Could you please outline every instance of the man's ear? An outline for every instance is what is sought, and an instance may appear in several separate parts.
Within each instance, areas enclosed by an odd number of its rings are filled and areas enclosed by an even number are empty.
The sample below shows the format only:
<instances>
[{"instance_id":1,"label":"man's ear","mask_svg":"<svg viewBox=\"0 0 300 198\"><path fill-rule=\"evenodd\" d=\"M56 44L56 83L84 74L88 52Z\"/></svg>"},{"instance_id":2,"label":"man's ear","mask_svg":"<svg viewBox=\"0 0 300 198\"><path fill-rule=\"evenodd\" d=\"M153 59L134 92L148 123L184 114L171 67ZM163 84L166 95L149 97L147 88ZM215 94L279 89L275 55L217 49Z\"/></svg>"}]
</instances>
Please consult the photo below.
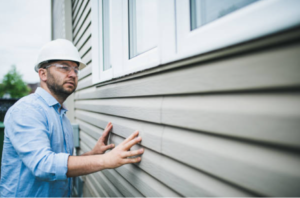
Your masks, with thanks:
<instances>
[{"instance_id":1,"label":"man's ear","mask_svg":"<svg viewBox=\"0 0 300 198\"><path fill-rule=\"evenodd\" d=\"M38 71L39 76L42 82L43 80L43 82L47 81L47 70L42 68L41 67Z\"/></svg>"}]
</instances>

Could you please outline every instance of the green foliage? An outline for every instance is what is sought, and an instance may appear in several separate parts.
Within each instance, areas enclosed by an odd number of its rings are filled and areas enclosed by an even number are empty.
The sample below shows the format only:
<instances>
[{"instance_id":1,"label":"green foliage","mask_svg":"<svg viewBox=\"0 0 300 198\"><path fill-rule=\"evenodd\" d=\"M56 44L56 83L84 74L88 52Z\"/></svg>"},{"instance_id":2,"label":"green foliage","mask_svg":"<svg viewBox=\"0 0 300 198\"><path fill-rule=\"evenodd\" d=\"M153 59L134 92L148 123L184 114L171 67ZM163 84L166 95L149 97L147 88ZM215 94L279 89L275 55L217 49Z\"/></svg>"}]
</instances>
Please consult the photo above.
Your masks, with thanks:
<instances>
[{"instance_id":1,"label":"green foliage","mask_svg":"<svg viewBox=\"0 0 300 198\"><path fill-rule=\"evenodd\" d=\"M11 98L19 98L27 95L30 93L30 89L22 79L22 75L16 70L16 66L14 65L12 65L12 67L9 72L5 75L3 79L2 84L0 84L0 97L3 97L4 94L10 94Z\"/></svg>"}]
</instances>

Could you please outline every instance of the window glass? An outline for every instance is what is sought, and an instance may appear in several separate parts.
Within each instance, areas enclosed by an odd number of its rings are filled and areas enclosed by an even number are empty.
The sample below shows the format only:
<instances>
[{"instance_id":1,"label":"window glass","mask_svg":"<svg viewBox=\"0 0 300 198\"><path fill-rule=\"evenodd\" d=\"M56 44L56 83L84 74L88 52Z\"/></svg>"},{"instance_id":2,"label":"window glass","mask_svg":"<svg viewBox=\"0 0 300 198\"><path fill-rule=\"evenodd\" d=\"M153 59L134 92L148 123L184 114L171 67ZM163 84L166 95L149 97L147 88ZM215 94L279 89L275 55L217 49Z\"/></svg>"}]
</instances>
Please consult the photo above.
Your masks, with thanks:
<instances>
[{"instance_id":1,"label":"window glass","mask_svg":"<svg viewBox=\"0 0 300 198\"><path fill-rule=\"evenodd\" d=\"M128 10L129 14L129 58L132 58L138 55L156 47L158 43L158 18L157 20L158 13L157 0L129 0L128 4L129 6Z\"/></svg>"},{"instance_id":2,"label":"window glass","mask_svg":"<svg viewBox=\"0 0 300 198\"><path fill-rule=\"evenodd\" d=\"M104 71L111 68L110 59L110 39L109 34L110 36L109 25L109 0L103 0L102 3L102 24L103 38L103 71Z\"/></svg>"},{"instance_id":3,"label":"window glass","mask_svg":"<svg viewBox=\"0 0 300 198\"><path fill-rule=\"evenodd\" d=\"M191 30L193 30L213 21L226 15L252 3L257 1L259 0L190 0L191 26Z\"/></svg>"}]
</instances>

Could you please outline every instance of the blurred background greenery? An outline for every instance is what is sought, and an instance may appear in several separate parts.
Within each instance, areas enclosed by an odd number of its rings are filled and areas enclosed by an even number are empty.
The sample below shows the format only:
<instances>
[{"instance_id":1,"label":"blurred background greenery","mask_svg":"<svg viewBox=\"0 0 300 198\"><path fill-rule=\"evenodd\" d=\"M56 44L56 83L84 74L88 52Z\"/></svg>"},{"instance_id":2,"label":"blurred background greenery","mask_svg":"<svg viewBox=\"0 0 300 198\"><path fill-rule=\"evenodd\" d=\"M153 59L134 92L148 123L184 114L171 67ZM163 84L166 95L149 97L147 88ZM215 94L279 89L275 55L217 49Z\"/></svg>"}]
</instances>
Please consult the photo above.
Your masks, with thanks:
<instances>
[{"instance_id":1,"label":"blurred background greenery","mask_svg":"<svg viewBox=\"0 0 300 198\"><path fill-rule=\"evenodd\" d=\"M20 98L29 94L31 90L24 81L23 82L22 76L17 70L15 65L12 65L11 68L7 74L6 73L1 83L0 84L0 98Z\"/></svg>"}]
</instances>

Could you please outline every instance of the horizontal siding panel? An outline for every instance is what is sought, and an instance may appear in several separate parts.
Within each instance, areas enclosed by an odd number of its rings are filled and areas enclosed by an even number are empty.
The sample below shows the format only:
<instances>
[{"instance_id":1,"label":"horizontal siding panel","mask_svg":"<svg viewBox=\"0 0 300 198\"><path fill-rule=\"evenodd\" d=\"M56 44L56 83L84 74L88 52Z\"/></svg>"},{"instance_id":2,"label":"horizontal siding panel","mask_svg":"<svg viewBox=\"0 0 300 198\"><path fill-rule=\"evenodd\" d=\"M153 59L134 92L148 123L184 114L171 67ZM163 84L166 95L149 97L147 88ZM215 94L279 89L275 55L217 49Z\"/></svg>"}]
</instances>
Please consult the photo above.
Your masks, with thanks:
<instances>
[{"instance_id":1,"label":"horizontal siding panel","mask_svg":"<svg viewBox=\"0 0 300 198\"><path fill-rule=\"evenodd\" d=\"M87 0L77 0L79 1L76 7L75 8L74 12L73 10L72 19L72 25L74 28L75 22L74 24L75 18L80 17L78 16L81 9L83 9L83 4L86 3Z\"/></svg>"},{"instance_id":2,"label":"horizontal siding panel","mask_svg":"<svg viewBox=\"0 0 300 198\"><path fill-rule=\"evenodd\" d=\"M87 76L92 74L92 65L90 64L81 70L80 71L79 75L78 80L80 80L86 77L87 77Z\"/></svg>"},{"instance_id":3,"label":"horizontal siding panel","mask_svg":"<svg viewBox=\"0 0 300 198\"><path fill-rule=\"evenodd\" d=\"M84 57L91 48L92 46L91 41L91 37L88 38L88 39L79 51L79 53L82 59L83 57L84 59Z\"/></svg>"},{"instance_id":4,"label":"horizontal siding panel","mask_svg":"<svg viewBox=\"0 0 300 198\"><path fill-rule=\"evenodd\" d=\"M181 161L203 171L227 181L233 183L257 194L267 196L297 196L300 192L300 174L299 170L300 164L300 155L291 153L277 149L224 138L207 135L185 130L166 127L163 134L162 149L162 153L173 158Z\"/></svg>"},{"instance_id":5,"label":"horizontal siding panel","mask_svg":"<svg viewBox=\"0 0 300 198\"><path fill-rule=\"evenodd\" d=\"M199 93L216 92L247 90L254 90L290 87L300 87L300 66L298 62L300 55L300 44L269 50L236 57L229 58L202 64L195 65L150 76L119 83L107 85L102 87L81 91L76 93L76 99L108 98L119 97L144 96Z\"/></svg>"},{"instance_id":6,"label":"horizontal siding panel","mask_svg":"<svg viewBox=\"0 0 300 198\"><path fill-rule=\"evenodd\" d=\"M143 137L142 145L155 151L160 152L161 150L161 146L162 142L161 142L163 130L164 126L134 120L117 117L108 115L82 111L77 109L75 112L75 116L82 130L88 131L91 136L95 138L99 137L103 130L106 126L108 122L112 122L113 126L112 132L118 135L123 137L127 137L133 133L134 131L139 130L139 135ZM96 126L98 127L93 127L93 125Z\"/></svg>"},{"instance_id":7,"label":"horizontal siding panel","mask_svg":"<svg viewBox=\"0 0 300 198\"><path fill-rule=\"evenodd\" d=\"M83 197L93 197L92 193L91 193L89 188L88 187L87 188L88 184L84 184L83 191Z\"/></svg>"},{"instance_id":8,"label":"horizontal siding panel","mask_svg":"<svg viewBox=\"0 0 300 198\"><path fill-rule=\"evenodd\" d=\"M88 147L92 148L90 149L91 151L96 144L96 142L97 140L93 138L86 134L86 132L82 130L80 130L80 139L84 144L89 145Z\"/></svg>"},{"instance_id":9,"label":"horizontal siding panel","mask_svg":"<svg viewBox=\"0 0 300 198\"><path fill-rule=\"evenodd\" d=\"M75 45L79 51L81 49L85 43L89 38L90 36L91 38L91 26L88 26L88 28L83 34Z\"/></svg>"},{"instance_id":10,"label":"horizontal siding panel","mask_svg":"<svg viewBox=\"0 0 300 198\"><path fill-rule=\"evenodd\" d=\"M94 187L92 182L90 180L92 179L85 177L85 181L83 189L83 192L85 192L91 196L89 197L100 197L100 196L97 192L96 188ZM88 190L85 190L86 189Z\"/></svg>"},{"instance_id":11,"label":"horizontal siding panel","mask_svg":"<svg viewBox=\"0 0 300 198\"><path fill-rule=\"evenodd\" d=\"M158 179L163 183L175 190L179 193L184 196L242 196L250 196L246 193L210 176L209 176L198 171L183 164L161 155L155 152L145 148L145 151L142 157L142 161L138 165L139 169L134 165L128 165L117 168L116 170L122 174L126 175L125 178L133 178L130 180L137 180L136 176L137 177L143 177L139 175L140 169L145 171L149 174ZM118 144L125 139L118 137L120 136L113 135L110 139L113 143ZM180 194L170 195L173 191L168 191L168 189L165 189L165 196L171 197L178 196ZM137 183L140 183L139 190L146 185L140 182L146 180L143 178ZM133 146L133 150L140 148L140 145ZM159 189L159 186L155 187Z\"/></svg>"},{"instance_id":12,"label":"horizontal siding panel","mask_svg":"<svg viewBox=\"0 0 300 198\"><path fill-rule=\"evenodd\" d=\"M116 169L118 173L120 173L129 182L138 189L147 197L180 197L179 195L168 188L163 184L152 177L140 169L137 168L133 165L125 165Z\"/></svg>"},{"instance_id":13,"label":"horizontal siding panel","mask_svg":"<svg viewBox=\"0 0 300 198\"><path fill-rule=\"evenodd\" d=\"M170 97L165 97L163 102L161 116L162 114L162 123L165 124L190 129L203 131L236 137L279 145L296 148L300 148L300 93L276 93L274 94L242 94L202 96Z\"/></svg>"},{"instance_id":14,"label":"horizontal siding panel","mask_svg":"<svg viewBox=\"0 0 300 198\"><path fill-rule=\"evenodd\" d=\"M86 65L87 66L91 65L92 61L93 60L91 60L87 62Z\"/></svg>"},{"instance_id":15,"label":"horizontal siding panel","mask_svg":"<svg viewBox=\"0 0 300 198\"><path fill-rule=\"evenodd\" d=\"M73 31L73 43L75 43L79 42L80 38L85 34L85 32L87 29L91 24L91 16L89 15L88 14L87 18L80 29L76 34L76 36Z\"/></svg>"},{"instance_id":16,"label":"horizontal siding panel","mask_svg":"<svg viewBox=\"0 0 300 198\"><path fill-rule=\"evenodd\" d=\"M78 4L79 0L74 0L72 3L72 16L74 12L76 8L76 7Z\"/></svg>"},{"instance_id":17,"label":"horizontal siding panel","mask_svg":"<svg viewBox=\"0 0 300 198\"><path fill-rule=\"evenodd\" d=\"M124 197L119 191L106 177L101 171L91 174L94 175L95 178L97 182L101 185L102 189L105 189L106 194L110 197Z\"/></svg>"},{"instance_id":18,"label":"horizontal siding panel","mask_svg":"<svg viewBox=\"0 0 300 198\"><path fill-rule=\"evenodd\" d=\"M239 95L235 94L203 96L191 96L163 97L163 103L161 97L142 98L110 99L82 101L75 101L75 108L90 111L140 120L159 124L163 124L201 131L246 139L256 141L300 149L300 142L299 144L300 135L299 130L300 126L300 95L291 93L277 93L275 94L245 94Z\"/></svg>"},{"instance_id":19,"label":"horizontal siding panel","mask_svg":"<svg viewBox=\"0 0 300 198\"><path fill-rule=\"evenodd\" d=\"M95 195L93 196L99 197L99 195L106 197L110 196L111 197L123 197L123 196L113 185L101 172L95 172L97 173L90 174L86 176L85 177L91 181L85 185L90 185L87 187L93 187L89 190L94 191L91 193ZM90 145L89 142L84 143L82 142L81 141L81 146L84 145L85 147L86 148L81 148L83 152L83 153L87 152L91 150L91 147L86 145ZM80 132L80 136L81 135L85 132Z\"/></svg>"},{"instance_id":20,"label":"horizontal siding panel","mask_svg":"<svg viewBox=\"0 0 300 198\"><path fill-rule=\"evenodd\" d=\"M86 53L82 59L82 62L86 64L87 66L90 61L91 63L92 58L92 53L91 48L90 48L87 53Z\"/></svg>"},{"instance_id":21,"label":"horizontal siding panel","mask_svg":"<svg viewBox=\"0 0 300 198\"><path fill-rule=\"evenodd\" d=\"M126 197L143 197L143 195L135 188L128 182L117 172L113 169L104 169L106 170L102 170L103 174L113 183L122 194Z\"/></svg>"},{"instance_id":22,"label":"horizontal siding panel","mask_svg":"<svg viewBox=\"0 0 300 198\"><path fill-rule=\"evenodd\" d=\"M76 90L75 95L75 100L93 99L94 99L98 98L94 96L98 93L95 92L101 93L100 92L96 90L99 90L94 86L87 89L81 90ZM85 96L87 95L94 95L92 96ZM81 77L81 73L79 76ZM91 71L92 73L92 68Z\"/></svg>"},{"instance_id":23,"label":"horizontal siding panel","mask_svg":"<svg viewBox=\"0 0 300 198\"><path fill-rule=\"evenodd\" d=\"M103 188L100 184L100 181L97 181L97 180L93 174L90 174L86 176L86 184L89 185L91 193L96 197L109 197L105 190Z\"/></svg>"},{"instance_id":24,"label":"horizontal siding panel","mask_svg":"<svg viewBox=\"0 0 300 198\"><path fill-rule=\"evenodd\" d=\"M125 192L121 191L126 195L130 195L126 197L143 197L139 192L128 183L125 179L112 169L106 169L99 172L93 174L99 181L104 179L104 183L102 183L102 187L107 190L106 191L109 195L109 197L123 197L119 191L120 190L117 190L115 186L120 187L120 189L122 189L127 188L123 191ZM90 145L88 149L86 152L91 150L96 143L94 139L91 143L90 138L86 138L86 136L88 136L83 134L85 133L81 133L79 137L84 136L85 138L82 138L82 141L86 142L87 145ZM107 178L106 174L107 175L109 176Z\"/></svg>"},{"instance_id":25,"label":"horizontal siding panel","mask_svg":"<svg viewBox=\"0 0 300 198\"><path fill-rule=\"evenodd\" d=\"M81 18L87 16L84 13L86 10L90 8L90 5L89 0L82 0L82 4L80 5L80 9L79 7L77 14L76 12L74 16L73 14L74 17L72 21L73 31L79 24L79 20L80 22Z\"/></svg>"},{"instance_id":26,"label":"horizontal siding panel","mask_svg":"<svg viewBox=\"0 0 300 198\"><path fill-rule=\"evenodd\" d=\"M86 21L89 19L89 16L91 12L91 7L89 2L81 17L78 22L78 23L73 30L74 35L77 35L80 29L81 29L85 22Z\"/></svg>"},{"instance_id":27,"label":"horizontal siding panel","mask_svg":"<svg viewBox=\"0 0 300 198\"><path fill-rule=\"evenodd\" d=\"M80 130L85 132L88 136L92 137L97 140L102 135L103 131L103 129L101 129L85 122L80 120L77 118L74 120L79 124Z\"/></svg>"},{"instance_id":28,"label":"horizontal siding panel","mask_svg":"<svg viewBox=\"0 0 300 198\"><path fill-rule=\"evenodd\" d=\"M77 90L79 90L87 87L92 86L92 75L89 76L88 76L85 78L81 79L78 83Z\"/></svg>"},{"instance_id":29,"label":"horizontal siding panel","mask_svg":"<svg viewBox=\"0 0 300 198\"><path fill-rule=\"evenodd\" d=\"M161 119L160 111L161 107L162 99L161 97L154 97L152 98L147 98L139 99L141 98L123 99L109 99L101 100L79 101L75 101L75 108L78 109L91 111L96 112L113 115L141 120L145 120L147 121L159 123Z\"/></svg>"},{"instance_id":30,"label":"horizontal siding panel","mask_svg":"<svg viewBox=\"0 0 300 198\"><path fill-rule=\"evenodd\" d=\"M89 149L89 147L86 142L85 142L82 140L80 140L80 151L83 151L84 153L89 151L92 149ZM80 134L84 132L80 131Z\"/></svg>"}]
</instances>

